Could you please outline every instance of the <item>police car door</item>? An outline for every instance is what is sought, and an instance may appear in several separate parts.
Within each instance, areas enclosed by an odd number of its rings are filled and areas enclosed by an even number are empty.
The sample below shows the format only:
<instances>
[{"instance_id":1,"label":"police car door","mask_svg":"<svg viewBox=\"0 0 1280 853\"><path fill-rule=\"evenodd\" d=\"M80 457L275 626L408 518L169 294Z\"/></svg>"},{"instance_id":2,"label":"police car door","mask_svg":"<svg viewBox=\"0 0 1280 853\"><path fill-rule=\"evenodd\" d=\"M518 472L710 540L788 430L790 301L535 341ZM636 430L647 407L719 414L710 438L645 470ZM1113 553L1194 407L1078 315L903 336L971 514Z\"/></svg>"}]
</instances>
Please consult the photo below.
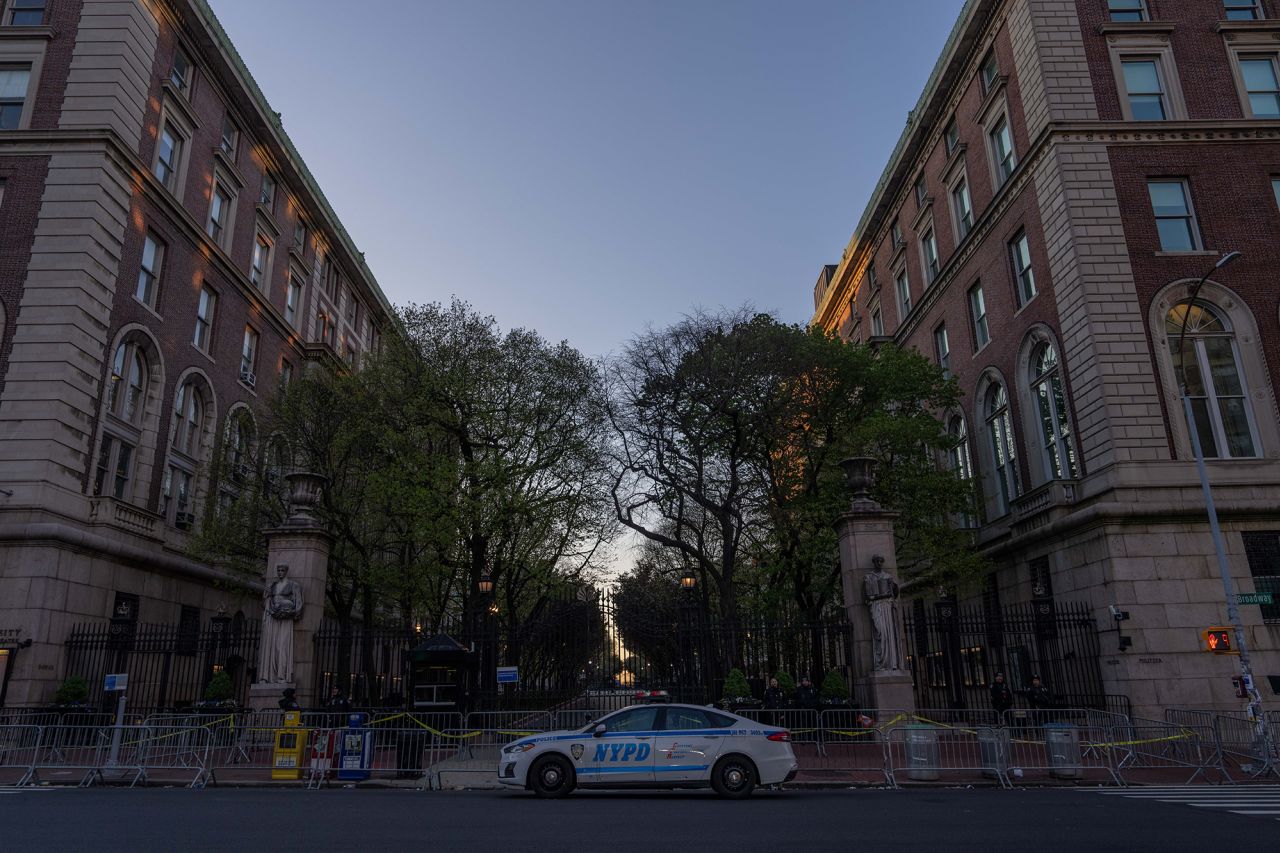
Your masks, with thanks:
<instances>
[{"instance_id":1,"label":"police car door","mask_svg":"<svg viewBox=\"0 0 1280 853\"><path fill-rule=\"evenodd\" d=\"M653 782L653 741L661 707L649 706L620 711L603 719L606 730L601 736L588 735L585 751L578 769L581 782L599 784Z\"/></svg>"},{"instance_id":2,"label":"police car door","mask_svg":"<svg viewBox=\"0 0 1280 853\"><path fill-rule=\"evenodd\" d=\"M710 770L727 737L727 724L732 724L732 719L700 709L670 705L666 710L666 717L663 729L654 742L654 765L655 777L658 782L702 781L709 778Z\"/></svg>"}]
</instances>

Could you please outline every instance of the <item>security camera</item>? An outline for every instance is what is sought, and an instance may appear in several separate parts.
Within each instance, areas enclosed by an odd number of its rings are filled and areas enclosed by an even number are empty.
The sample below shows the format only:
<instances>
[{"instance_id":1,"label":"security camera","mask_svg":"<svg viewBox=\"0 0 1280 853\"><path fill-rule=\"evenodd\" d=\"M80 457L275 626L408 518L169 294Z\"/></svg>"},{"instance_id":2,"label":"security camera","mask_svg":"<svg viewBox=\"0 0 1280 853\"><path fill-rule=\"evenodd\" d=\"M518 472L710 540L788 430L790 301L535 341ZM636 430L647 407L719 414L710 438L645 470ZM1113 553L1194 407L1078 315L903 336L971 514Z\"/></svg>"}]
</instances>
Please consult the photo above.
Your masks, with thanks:
<instances>
[{"instance_id":1,"label":"security camera","mask_svg":"<svg viewBox=\"0 0 1280 853\"><path fill-rule=\"evenodd\" d=\"M1113 619L1118 622L1128 620L1129 618L1129 613L1120 609L1117 605L1111 604L1108 608Z\"/></svg>"}]
</instances>

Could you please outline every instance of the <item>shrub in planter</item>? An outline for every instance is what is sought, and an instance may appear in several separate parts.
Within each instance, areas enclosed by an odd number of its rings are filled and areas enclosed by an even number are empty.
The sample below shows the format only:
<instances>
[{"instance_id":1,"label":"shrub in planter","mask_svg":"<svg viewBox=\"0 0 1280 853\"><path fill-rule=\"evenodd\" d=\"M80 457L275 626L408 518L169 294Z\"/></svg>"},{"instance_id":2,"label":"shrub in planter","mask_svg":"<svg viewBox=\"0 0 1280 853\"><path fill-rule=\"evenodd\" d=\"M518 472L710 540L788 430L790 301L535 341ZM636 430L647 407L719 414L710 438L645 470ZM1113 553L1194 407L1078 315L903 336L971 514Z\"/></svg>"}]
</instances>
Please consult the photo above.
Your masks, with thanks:
<instances>
[{"instance_id":1,"label":"shrub in planter","mask_svg":"<svg viewBox=\"0 0 1280 853\"><path fill-rule=\"evenodd\" d=\"M734 667L726 676L723 689L724 697L723 702L727 708L736 708L756 704L745 674L739 669Z\"/></svg>"},{"instance_id":2,"label":"shrub in planter","mask_svg":"<svg viewBox=\"0 0 1280 853\"><path fill-rule=\"evenodd\" d=\"M202 701L197 703L197 707L208 708L227 707L233 705L234 688L229 674L224 671L220 671L211 679L204 692Z\"/></svg>"},{"instance_id":3,"label":"shrub in planter","mask_svg":"<svg viewBox=\"0 0 1280 853\"><path fill-rule=\"evenodd\" d=\"M848 687L841 673L836 668L828 671L823 680L820 691L820 697L825 705L841 705L848 704L850 696Z\"/></svg>"},{"instance_id":4,"label":"shrub in planter","mask_svg":"<svg viewBox=\"0 0 1280 853\"><path fill-rule=\"evenodd\" d=\"M88 686L84 679L76 675L67 679L61 684L54 695L54 703L60 706L78 707L86 704L89 694Z\"/></svg>"}]
</instances>

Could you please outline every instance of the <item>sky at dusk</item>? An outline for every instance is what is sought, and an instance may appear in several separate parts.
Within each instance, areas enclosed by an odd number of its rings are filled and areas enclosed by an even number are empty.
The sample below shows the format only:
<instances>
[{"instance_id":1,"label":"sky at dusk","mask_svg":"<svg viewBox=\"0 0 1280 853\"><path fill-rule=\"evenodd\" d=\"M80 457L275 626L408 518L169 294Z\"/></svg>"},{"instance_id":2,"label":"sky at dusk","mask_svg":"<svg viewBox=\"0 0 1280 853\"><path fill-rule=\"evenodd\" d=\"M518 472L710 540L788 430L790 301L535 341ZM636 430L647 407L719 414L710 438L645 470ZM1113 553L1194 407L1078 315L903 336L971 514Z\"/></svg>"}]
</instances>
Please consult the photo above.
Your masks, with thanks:
<instances>
[{"instance_id":1,"label":"sky at dusk","mask_svg":"<svg viewBox=\"0 0 1280 853\"><path fill-rule=\"evenodd\" d=\"M823 263L837 262L963 4L961 0L775 0L341 0L210 0L214 9L393 303L447 300L456 293L507 327L529 326L595 356L615 351L646 324L665 325L693 307L735 306L746 301L796 323L811 317L813 284Z\"/></svg>"}]
</instances>

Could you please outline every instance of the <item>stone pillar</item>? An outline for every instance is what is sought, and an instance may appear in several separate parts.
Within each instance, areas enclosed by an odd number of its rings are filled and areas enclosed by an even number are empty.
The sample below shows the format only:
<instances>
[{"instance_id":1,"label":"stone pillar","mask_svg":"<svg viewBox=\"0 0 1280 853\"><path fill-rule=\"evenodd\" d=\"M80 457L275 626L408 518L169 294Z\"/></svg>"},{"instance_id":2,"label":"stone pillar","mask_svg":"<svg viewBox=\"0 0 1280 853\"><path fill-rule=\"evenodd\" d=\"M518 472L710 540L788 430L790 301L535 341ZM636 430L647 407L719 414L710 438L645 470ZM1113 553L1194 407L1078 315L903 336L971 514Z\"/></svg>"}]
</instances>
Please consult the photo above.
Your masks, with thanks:
<instances>
[{"instance_id":1,"label":"stone pillar","mask_svg":"<svg viewBox=\"0 0 1280 853\"><path fill-rule=\"evenodd\" d=\"M879 566L895 583L897 579L896 549L894 538L894 523L899 514L885 509L870 497L872 459L851 459L842 463L855 495L849 512L843 514L836 520L844 597L848 618L853 630L853 663L865 695L862 699L876 709L915 712L915 701L910 671L903 669L875 669L873 623L864 587L866 577ZM898 616L893 625L901 667L905 667L906 644L899 604Z\"/></svg>"},{"instance_id":2,"label":"stone pillar","mask_svg":"<svg viewBox=\"0 0 1280 853\"><path fill-rule=\"evenodd\" d=\"M301 586L303 605L301 616L294 622L293 647L294 682L286 684L255 683L250 690L250 707L275 709L285 687L293 687L298 701L304 708L318 705L321 697L315 695L316 673L314 637L321 623L324 612L331 537L311 511L319 502L325 480L320 475L306 473L294 473L286 476L291 488L291 513L283 525L265 532L268 548L265 582L268 588L276 578L276 568L282 564L288 567L288 578Z\"/></svg>"}]
</instances>

